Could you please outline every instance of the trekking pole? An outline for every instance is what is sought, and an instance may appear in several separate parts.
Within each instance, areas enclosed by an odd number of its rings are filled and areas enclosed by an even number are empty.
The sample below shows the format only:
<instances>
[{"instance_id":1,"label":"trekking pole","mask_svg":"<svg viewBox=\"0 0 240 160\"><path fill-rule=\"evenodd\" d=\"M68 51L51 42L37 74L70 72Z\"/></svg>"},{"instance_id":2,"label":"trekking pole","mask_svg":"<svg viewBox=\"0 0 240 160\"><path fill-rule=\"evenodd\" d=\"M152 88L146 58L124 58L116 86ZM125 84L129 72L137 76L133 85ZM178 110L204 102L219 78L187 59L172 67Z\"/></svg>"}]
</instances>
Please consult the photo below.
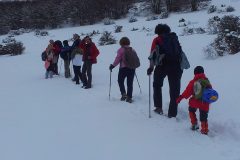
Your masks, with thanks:
<instances>
[{"instance_id":1,"label":"trekking pole","mask_svg":"<svg viewBox=\"0 0 240 160\"><path fill-rule=\"evenodd\" d=\"M151 75L149 75L149 118L151 118Z\"/></svg>"},{"instance_id":2,"label":"trekking pole","mask_svg":"<svg viewBox=\"0 0 240 160\"><path fill-rule=\"evenodd\" d=\"M110 102L110 98L111 88L111 74L112 72L110 70L110 78L109 91L109 100Z\"/></svg>"},{"instance_id":3,"label":"trekking pole","mask_svg":"<svg viewBox=\"0 0 240 160\"><path fill-rule=\"evenodd\" d=\"M141 95L142 93L141 88L139 83L138 78L136 73L135 71L135 76L137 80L138 85L140 90Z\"/></svg>"}]
</instances>

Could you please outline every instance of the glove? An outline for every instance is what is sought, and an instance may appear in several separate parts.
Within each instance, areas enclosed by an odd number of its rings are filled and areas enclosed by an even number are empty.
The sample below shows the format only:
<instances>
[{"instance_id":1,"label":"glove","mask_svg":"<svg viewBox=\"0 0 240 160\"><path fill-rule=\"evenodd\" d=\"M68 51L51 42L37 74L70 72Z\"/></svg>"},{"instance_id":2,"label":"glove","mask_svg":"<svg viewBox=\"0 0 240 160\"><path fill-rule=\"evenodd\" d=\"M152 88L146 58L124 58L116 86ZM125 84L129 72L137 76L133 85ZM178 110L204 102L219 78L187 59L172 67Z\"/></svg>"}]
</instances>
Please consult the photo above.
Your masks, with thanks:
<instances>
[{"instance_id":1,"label":"glove","mask_svg":"<svg viewBox=\"0 0 240 160\"><path fill-rule=\"evenodd\" d=\"M176 100L176 103L179 104L183 98L181 94Z\"/></svg>"},{"instance_id":2,"label":"glove","mask_svg":"<svg viewBox=\"0 0 240 160\"><path fill-rule=\"evenodd\" d=\"M153 70L152 66L151 68L150 66L147 70L147 75L151 75L151 74Z\"/></svg>"},{"instance_id":3,"label":"glove","mask_svg":"<svg viewBox=\"0 0 240 160\"><path fill-rule=\"evenodd\" d=\"M109 69L112 73L112 70L115 66L111 64L110 64Z\"/></svg>"}]
</instances>

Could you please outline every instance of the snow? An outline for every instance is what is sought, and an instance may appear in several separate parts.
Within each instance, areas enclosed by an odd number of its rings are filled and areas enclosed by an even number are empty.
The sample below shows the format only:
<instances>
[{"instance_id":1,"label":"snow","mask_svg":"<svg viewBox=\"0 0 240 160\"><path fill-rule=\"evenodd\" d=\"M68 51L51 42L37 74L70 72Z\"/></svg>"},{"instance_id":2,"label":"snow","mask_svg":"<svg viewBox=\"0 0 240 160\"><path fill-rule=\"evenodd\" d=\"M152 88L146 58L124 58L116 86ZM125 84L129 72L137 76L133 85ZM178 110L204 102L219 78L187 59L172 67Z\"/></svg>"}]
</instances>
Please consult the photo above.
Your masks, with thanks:
<instances>
[{"instance_id":1,"label":"snow","mask_svg":"<svg viewBox=\"0 0 240 160\"><path fill-rule=\"evenodd\" d=\"M136 71L142 90L141 95L135 78L134 85L133 104L119 101L120 94L117 82L118 68L113 69L112 78L111 100L108 99L109 83L109 66L113 61L119 45L99 46L100 54L97 64L93 66L93 89L85 90L63 77L63 65L61 59L58 64L61 69L61 75L47 80L43 79L45 71L40 56L41 52L47 46L49 39L62 40L71 38L73 33L88 33L94 30L105 31L113 31L115 26L105 26L101 23L91 26L87 26L50 30L50 37L37 37L32 33L28 33L15 38L22 41L26 47L25 54L14 57L0 56L0 71L2 75L0 79L0 160L73 160L77 159L88 160L127 160L166 159L170 160L183 159L191 159L200 160L204 159L231 160L240 160L240 120L239 115L240 111L238 98L240 89L238 72L240 55L225 56L212 60L204 58L203 50L216 36L206 34L185 36L178 37L191 63L191 68L183 72L181 92L183 91L188 83L193 77L193 70L195 66L200 65L204 66L206 74L214 87L219 93L220 97L218 101L210 106L209 121L210 136L204 136L197 132L193 132L189 129L190 123L188 116L188 104L186 100L181 102L177 119L172 119L152 113L152 118L148 119L148 77L146 73L148 66L148 56L152 39L156 36L153 34L155 25L159 23L168 23L177 34L182 33L182 28L178 26L178 20L183 18L197 26L205 27L208 19L216 14L207 14L207 10L191 13L171 14L168 19L145 22L146 18L138 17L138 22L128 23L128 19L119 20L115 24L123 26L123 32L114 35L118 41L123 36L128 36L131 41L131 45L137 52L141 61L141 67ZM239 14L240 1L232 0L214 0L213 4L224 4L234 6L237 11L230 14ZM164 112L167 114L169 98L168 84L166 78L163 89ZM152 30L150 34L142 30L143 26ZM93 41L97 44L100 35L94 37ZM139 31L129 31L134 27L138 27ZM0 40L6 37L1 35Z\"/></svg>"}]
</instances>

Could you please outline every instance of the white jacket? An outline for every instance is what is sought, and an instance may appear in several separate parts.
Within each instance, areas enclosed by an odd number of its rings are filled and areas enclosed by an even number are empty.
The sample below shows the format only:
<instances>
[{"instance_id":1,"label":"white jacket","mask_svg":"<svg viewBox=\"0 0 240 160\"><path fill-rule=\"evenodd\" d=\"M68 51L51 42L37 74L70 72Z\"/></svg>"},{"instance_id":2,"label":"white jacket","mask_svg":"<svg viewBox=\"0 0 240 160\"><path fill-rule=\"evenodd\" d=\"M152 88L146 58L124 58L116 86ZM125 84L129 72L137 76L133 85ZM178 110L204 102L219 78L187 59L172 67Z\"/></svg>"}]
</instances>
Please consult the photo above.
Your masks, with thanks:
<instances>
[{"instance_id":1,"label":"white jacket","mask_svg":"<svg viewBox=\"0 0 240 160\"><path fill-rule=\"evenodd\" d=\"M72 64L75 66L81 66L82 64L82 55L78 54L76 54L72 61Z\"/></svg>"}]
</instances>

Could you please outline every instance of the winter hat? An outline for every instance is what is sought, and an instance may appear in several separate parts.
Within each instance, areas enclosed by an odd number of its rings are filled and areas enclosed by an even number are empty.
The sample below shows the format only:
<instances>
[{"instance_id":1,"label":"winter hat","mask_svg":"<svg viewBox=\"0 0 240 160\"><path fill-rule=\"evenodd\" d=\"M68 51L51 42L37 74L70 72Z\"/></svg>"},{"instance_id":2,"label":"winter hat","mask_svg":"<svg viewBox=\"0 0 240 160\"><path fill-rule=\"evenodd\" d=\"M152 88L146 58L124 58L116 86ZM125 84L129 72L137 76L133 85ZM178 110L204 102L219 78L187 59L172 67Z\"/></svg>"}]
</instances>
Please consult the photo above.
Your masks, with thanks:
<instances>
[{"instance_id":1,"label":"winter hat","mask_svg":"<svg viewBox=\"0 0 240 160\"><path fill-rule=\"evenodd\" d=\"M202 66L199 66L195 67L194 71L194 75L202 73L204 73L204 68Z\"/></svg>"}]
</instances>

